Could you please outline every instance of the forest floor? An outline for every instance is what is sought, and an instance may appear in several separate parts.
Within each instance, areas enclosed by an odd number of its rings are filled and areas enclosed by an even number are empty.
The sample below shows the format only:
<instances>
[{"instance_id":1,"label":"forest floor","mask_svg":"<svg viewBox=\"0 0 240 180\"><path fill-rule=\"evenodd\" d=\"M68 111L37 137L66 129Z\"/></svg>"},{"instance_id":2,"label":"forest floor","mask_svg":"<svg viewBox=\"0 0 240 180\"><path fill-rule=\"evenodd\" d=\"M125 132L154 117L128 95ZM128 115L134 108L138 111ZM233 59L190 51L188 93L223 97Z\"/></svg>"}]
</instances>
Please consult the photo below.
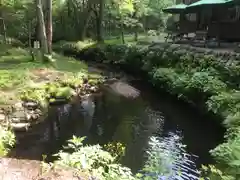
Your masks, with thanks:
<instances>
[{"instance_id":1,"label":"forest floor","mask_svg":"<svg viewBox=\"0 0 240 180\"><path fill-rule=\"evenodd\" d=\"M32 62L29 51L21 48L16 48L4 45L0 45L1 52L0 53L0 105L6 104L10 104L16 102L19 97L18 92L26 88L38 85L42 83L53 81L57 78L71 74L76 73L87 73L89 67L84 63L79 61L75 61L74 59L66 57L56 54L53 55L54 63L49 64L45 64L37 60Z\"/></svg>"}]
</instances>

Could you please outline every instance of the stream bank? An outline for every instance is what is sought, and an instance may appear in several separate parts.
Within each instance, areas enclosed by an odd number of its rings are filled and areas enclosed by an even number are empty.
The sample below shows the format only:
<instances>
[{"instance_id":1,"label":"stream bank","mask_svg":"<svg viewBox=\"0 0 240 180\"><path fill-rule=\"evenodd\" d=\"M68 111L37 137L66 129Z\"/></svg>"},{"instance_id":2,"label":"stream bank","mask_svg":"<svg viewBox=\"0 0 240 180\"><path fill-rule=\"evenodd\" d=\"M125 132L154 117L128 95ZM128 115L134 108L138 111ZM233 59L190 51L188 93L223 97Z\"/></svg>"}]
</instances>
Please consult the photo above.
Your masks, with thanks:
<instances>
[{"instance_id":1,"label":"stream bank","mask_svg":"<svg viewBox=\"0 0 240 180\"><path fill-rule=\"evenodd\" d=\"M16 153L16 157L23 158L34 159L34 156L30 157L31 153L26 147L38 149L45 147L41 153L38 153L38 156L49 153L49 155L57 153L71 136L87 136L85 143L93 145L97 143L103 146L108 143L119 142L123 144L125 148L125 153L120 162L131 169L134 173L141 172L146 176L154 179L162 175L174 178L182 178L187 180L190 178L195 179L199 179L199 169L202 164L215 163L208 151L213 148L222 141L223 129L212 122L209 118L194 111L165 93L160 93L153 89L142 81L126 74L105 66L94 65L89 65L89 71L93 72L97 72L111 79L100 86L99 92L89 96L85 96L80 99L75 99L72 104L67 104L57 105L53 112L49 111L48 118L53 119L59 117L60 127L59 135L46 144L36 141L37 137L32 135L32 140L26 137L21 140L25 143L20 143L19 149L23 154ZM149 153L158 158L158 162L153 162ZM145 169L147 163L152 165L156 169ZM33 130L32 132L39 133L44 135L44 131L39 131ZM50 162L56 159L49 158ZM204 135L201 133L204 128ZM42 125L46 129L46 125ZM180 170L181 174L177 174ZM35 144L30 143L35 141Z\"/></svg>"},{"instance_id":2,"label":"stream bank","mask_svg":"<svg viewBox=\"0 0 240 180\"><path fill-rule=\"evenodd\" d=\"M238 165L230 164L239 158L234 155L237 153L235 148L240 140L240 133L238 124L240 116L239 115L239 81L240 75L239 54L231 52L217 52L205 49L195 48L185 45L178 45L163 43L147 46L111 45L95 46L81 49L69 51L69 46L62 46L61 52L88 60L112 65L119 68L136 75L142 75L153 85L158 89L162 89L182 100L190 104L202 112L209 112L216 115L218 123L227 128L226 136L226 142L219 145L210 152L218 162L217 167L220 167L223 172L214 170L210 173L211 179L238 179L239 169ZM230 147L230 151L224 151Z\"/></svg>"}]
</instances>

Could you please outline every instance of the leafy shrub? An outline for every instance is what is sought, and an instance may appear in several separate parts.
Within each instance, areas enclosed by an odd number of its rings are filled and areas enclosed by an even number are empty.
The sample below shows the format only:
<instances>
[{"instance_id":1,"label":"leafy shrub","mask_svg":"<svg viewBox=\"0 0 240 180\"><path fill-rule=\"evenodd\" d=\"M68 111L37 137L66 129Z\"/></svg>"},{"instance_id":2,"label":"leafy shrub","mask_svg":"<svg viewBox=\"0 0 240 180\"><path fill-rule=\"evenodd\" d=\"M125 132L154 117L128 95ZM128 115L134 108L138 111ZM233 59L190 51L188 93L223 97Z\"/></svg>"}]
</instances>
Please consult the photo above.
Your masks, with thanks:
<instances>
[{"instance_id":1,"label":"leafy shrub","mask_svg":"<svg viewBox=\"0 0 240 180\"><path fill-rule=\"evenodd\" d=\"M91 46L95 44L95 42L91 41L85 41L71 42L63 41L59 41L59 42L54 44L53 47L54 50L57 51L63 52L67 54L72 54L76 55L86 48Z\"/></svg>"},{"instance_id":2,"label":"leafy shrub","mask_svg":"<svg viewBox=\"0 0 240 180\"><path fill-rule=\"evenodd\" d=\"M239 179L240 175L240 170L239 172L240 164L240 141L240 132L238 128L238 131L235 131L235 137L228 138L227 142L224 143L219 145L213 150L212 149L211 153L216 159L219 163L224 169L225 174L228 174L234 177L236 178L234 179Z\"/></svg>"},{"instance_id":3,"label":"leafy shrub","mask_svg":"<svg viewBox=\"0 0 240 180\"><path fill-rule=\"evenodd\" d=\"M26 101L33 101L37 102L41 104L41 106L46 107L48 102L53 102L57 99L62 99L69 100L76 94L75 90L83 85L83 77L77 76L70 76L65 79L58 80L58 81L45 84L41 86L35 87L30 87L20 92L20 96L21 100Z\"/></svg>"},{"instance_id":4,"label":"leafy shrub","mask_svg":"<svg viewBox=\"0 0 240 180\"><path fill-rule=\"evenodd\" d=\"M202 178L201 176L200 180L220 180L218 179L225 180L235 180L235 178L233 176L229 175L227 175L219 169L213 165L209 165L207 166L202 166Z\"/></svg>"},{"instance_id":5,"label":"leafy shrub","mask_svg":"<svg viewBox=\"0 0 240 180\"><path fill-rule=\"evenodd\" d=\"M104 150L105 150L110 153L114 158L115 156L115 160L118 161L122 158L121 157L125 154L125 147L123 146L124 145L118 142L111 142L113 143L109 143L103 146Z\"/></svg>"},{"instance_id":6,"label":"leafy shrub","mask_svg":"<svg viewBox=\"0 0 240 180\"><path fill-rule=\"evenodd\" d=\"M128 50L128 46L124 45L108 45L104 48L104 52L106 53L106 61L107 59L109 63L116 64L121 64L125 63L125 56L127 53L129 49Z\"/></svg>"},{"instance_id":7,"label":"leafy shrub","mask_svg":"<svg viewBox=\"0 0 240 180\"><path fill-rule=\"evenodd\" d=\"M96 145L90 146L89 145L83 146L82 142L85 138L78 138L74 136L73 135L73 139L69 140L68 143L67 149L71 149L75 151L73 153L69 153L67 152L61 151L55 156L59 156L59 161L58 159L55 163L63 166L72 167L76 168L81 171L87 171L93 175L100 179L113 180L133 180L135 179L131 172L130 168L123 167L119 164L115 163L115 158L108 152L103 150L101 146L100 145Z\"/></svg>"},{"instance_id":8,"label":"leafy shrub","mask_svg":"<svg viewBox=\"0 0 240 180\"><path fill-rule=\"evenodd\" d=\"M8 151L9 153L9 147L13 147L15 144L15 136L13 132L8 129L4 128L5 127L0 126L0 156L4 156L7 155Z\"/></svg>"},{"instance_id":9,"label":"leafy shrub","mask_svg":"<svg viewBox=\"0 0 240 180\"><path fill-rule=\"evenodd\" d=\"M240 93L239 91L231 90L233 91L225 92L224 91L217 95L213 96L206 102L208 106L209 110L217 114L221 114L225 117L229 115L230 114L234 114L238 112L239 112L239 107L236 105L240 103Z\"/></svg>"},{"instance_id":10,"label":"leafy shrub","mask_svg":"<svg viewBox=\"0 0 240 180\"><path fill-rule=\"evenodd\" d=\"M167 90L172 94L178 94L179 90L181 89L182 94L185 94L186 89L183 88L187 87L187 82L188 76L178 74L173 70L175 69L167 68L159 68L154 71L153 70L152 78L152 82L155 86L163 88Z\"/></svg>"},{"instance_id":11,"label":"leafy shrub","mask_svg":"<svg viewBox=\"0 0 240 180\"><path fill-rule=\"evenodd\" d=\"M157 34L158 34L156 30L149 30L147 33L148 36L157 36Z\"/></svg>"},{"instance_id":12,"label":"leafy shrub","mask_svg":"<svg viewBox=\"0 0 240 180\"><path fill-rule=\"evenodd\" d=\"M200 90L201 93L205 93L209 95L213 95L221 92L226 90L227 87L226 84L221 81L217 78L213 76L210 76L208 72L195 72L190 79L189 84L188 82L187 88L192 89L192 90L196 89Z\"/></svg>"}]
</instances>

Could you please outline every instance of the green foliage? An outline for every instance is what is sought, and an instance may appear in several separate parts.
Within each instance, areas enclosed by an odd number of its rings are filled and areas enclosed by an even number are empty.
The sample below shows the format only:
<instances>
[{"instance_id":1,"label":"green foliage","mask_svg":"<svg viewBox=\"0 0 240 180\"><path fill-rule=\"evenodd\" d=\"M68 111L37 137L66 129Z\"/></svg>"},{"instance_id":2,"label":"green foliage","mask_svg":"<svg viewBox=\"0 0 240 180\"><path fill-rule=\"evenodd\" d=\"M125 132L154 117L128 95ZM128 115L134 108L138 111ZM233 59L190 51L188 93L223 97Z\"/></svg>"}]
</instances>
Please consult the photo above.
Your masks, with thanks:
<instances>
[{"instance_id":1,"label":"green foliage","mask_svg":"<svg viewBox=\"0 0 240 180\"><path fill-rule=\"evenodd\" d=\"M162 88L184 100L193 104L200 109L211 111L223 118L223 124L228 128L228 132L226 134L226 142L216 147L211 153L219 163L221 171L215 170L212 168L209 172L213 173L208 177L213 177L225 179L238 178L240 165L239 160L240 158L239 153L240 131L236 130L240 125L240 119L239 80L240 76L239 71L239 59L228 62L222 61L225 59L225 55L203 53L191 48L174 45L163 45L144 49L133 46L123 45L108 45L110 46L96 47L92 48L91 51L87 51L89 56L93 57L101 52L102 55L101 60L105 62L117 65L126 70L133 73L137 72L145 74L145 78L149 80L158 88Z\"/></svg>"},{"instance_id":2,"label":"green foliage","mask_svg":"<svg viewBox=\"0 0 240 180\"><path fill-rule=\"evenodd\" d=\"M15 145L15 136L13 132L12 131L1 126L0 127L0 156L6 156L10 149L11 148Z\"/></svg>"},{"instance_id":3,"label":"green foliage","mask_svg":"<svg viewBox=\"0 0 240 180\"><path fill-rule=\"evenodd\" d=\"M93 146L87 145L83 146L82 142L85 138L80 138L73 136L73 139L68 141L69 142L67 147L65 148L74 150L74 152L73 153L63 152L65 151L61 151L55 156L59 156L59 161L58 159L55 163L60 165L69 167L73 167L79 170L80 171L86 171L90 173L94 176L101 179L112 180L128 180L135 179L132 174L130 170L130 169L127 168L115 163L115 158L108 152L103 150L101 146L99 145L91 145Z\"/></svg>"},{"instance_id":4,"label":"green foliage","mask_svg":"<svg viewBox=\"0 0 240 180\"><path fill-rule=\"evenodd\" d=\"M0 88L3 89L9 89L17 86L24 83L26 80L26 76L24 72L22 70L21 72L5 70L0 70Z\"/></svg>"},{"instance_id":5,"label":"green foliage","mask_svg":"<svg viewBox=\"0 0 240 180\"><path fill-rule=\"evenodd\" d=\"M47 105L47 95L44 87L37 87L39 88L34 88L24 89L19 93L20 95L20 99L23 101L34 101L40 103L40 104L42 107L46 107Z\"/></svg>"},{"instance_id":6,"label":"green foliage","mask_svg":"<svg viewBox=\"0 0 240 180\"><path fill-rule=\"evenodd\" d=\"M202 166L202 175L203 177L199 179L202 180L206 180L207 177L207 180L220 180L218 179L225 180L235 180L235 178L233 176L229 175L224 175L226 174L219 169L213 165L210 165L206 166Z\"/></svg>"},{"instance_id":7,"label":"green foliage","mask_svg":"<svg viewBox=\"0 0 240 180\"><path fill-rule=\"evenodd\" d=\"M52 46L55 51L67 53L79 53L86 48L87 48L94 45L97 42L91 41L86 41L70 42L64 41L60 41Z\"/></svg>"},{"instance_id":8,"label":"green foliage","mask_svg":"<svg viewBox=\"0 0 240 180\"><path fill-rule=\"evenodd\" d=\"M207 103L209 110L210 110L217 114L221 114L225 116L225 117L231 114L235 114L235 113L239 112L239 105L238 105L240 102L240 92L235 90L231 90L233 91L223 92L217 95L211 97L207 102Z\"/></svg>"},{"instance_id":9,"label":"green foliage","mask_svg":"<svg viewBox=\"0 0 240 180\"><path fill-rule=\"evenodd\" d=\"M159 27L164 28L166 19L169 16L161 12L163 8L174 3L173 0L120 0L104 0L105 5L103 12L103 21L102 19L103 28L106 32L105 34L109 36L113 35L119 35L121 23L124 25L124 31L130 33L134 30L136 32L143 32L143 29L149 30L150 29L158 30ZM99 1L95 1L89 0L85 1L77 0L52 0L53 10L52 9L53 18L53 34L54 32L53 40L56 41L65 39L70 41L82 39L81 35L85 28L87 29L86 36L96 39L96 29L98 28L95 22L97 17L93 15L90 18L89 23L85 24L87 18L89 13L92 10L97 13L99 13ZM1 11L3 15L7 29L7 35L16 39L20 39L26 45L28 44L29 30L33 39L37 32L37 23L35 3L34 1L26 0L16 0L14 1L3 1L2 4ZM12 44L19 45L23 45L21 42L12 40ZM48 10L43 2L43 9L44 13Z\"/></svg>"},{"instance_id":10,"label":"green foliage","mask_svg":"<svg viewBox=\"0 0 240 180\"><path fill-rule=\"evenodd\" d=\"M69 100L76 94L75 90L83 85L83 79L80 78L80 76L70 76L65 79L62 79L55 82L47 83L41 86L35 87L30 87L21 91L20 94L20 98L24 101L35 101L39 102L42 106L46 106L48 101L53 102L57 99L62 99Z\"/></svg>"},{"instance_id":11,"label":"green foliage","mask_svg":"<svg viewBox=\"0 0 240 180\"><path fill-rule=\"evenodd\" d=\"M111 142L113 143L109 143L103 146L104 150L105 150L110 153L114 158L115 156L115 160L118 161L120 160L123 155L124 157L125 152L125 148L124 145L118 142Z\"/></svg>"}]
</instances>

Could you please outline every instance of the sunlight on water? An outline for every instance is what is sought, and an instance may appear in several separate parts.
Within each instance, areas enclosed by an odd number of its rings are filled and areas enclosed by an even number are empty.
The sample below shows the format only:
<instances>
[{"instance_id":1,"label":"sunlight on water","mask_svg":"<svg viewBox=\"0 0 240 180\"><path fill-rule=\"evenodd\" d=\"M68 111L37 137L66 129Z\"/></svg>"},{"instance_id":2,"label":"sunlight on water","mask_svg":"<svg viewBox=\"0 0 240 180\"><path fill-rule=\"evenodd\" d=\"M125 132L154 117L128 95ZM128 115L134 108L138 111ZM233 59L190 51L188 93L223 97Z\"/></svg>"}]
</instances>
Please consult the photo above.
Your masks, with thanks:
<instances>
[{"instance_id":1,"label":"sunlight on water","mask_svg":"<svg viewBox=\"0 0 240 180\"><path fill-rule=\"evenodd\" d=\"M158 137L154 136L150 137L149 142L149 147L146 152L147 160L142 171L143 174L151 179L155 179L164 180L164 179L171 180L195 180L199 179L199 173L196 166L194 161L197 157L194 155L190 155L186 153L185 146L181 143L182 137L177 134L170 132L167 136L163 137Z\"/></svg>"},{"instance_id":2,"label":"sunlight on water","mask_svg":"<svg viewBox=\"0 0 240 180\"><path fill-rule=\"evenodd\" d=\"M204 137L213 137L212 128L210 135L199 138L194 134L199 127L198 125L186 123L181 123L192 119L196 115L190 116L188 111L181 113L178 112L178 107L164 103L164 97L158 100L160 103L155 106L149 101L142 98L142 93L137 89L123 82L118 82L110 85L103 90L102 96L92 96L81 99L77 107L77 114L73 117L77 120L73 127L75 130L75 135L80 136L86 136L88 143L99 143L106 144L110 142L120 142L126 146L125 156L121 159L121 163L132 169L133 174L138 172L144 175L144 180L195 180L199 179L199 168L200 164L205 163L205 159L199 162L199 159L204 158L202 154L207 155L209 148L203 148L206 144L211 143L211 138L207 139ZM59 108L60 115L63 119L67 119L72 108L69 104ZM204 139L204 143L199 145L199 140ZM199 157L193 154L201 155ZM186 148L185 144L189 145Z\"/></svg>"}]
</instances>

